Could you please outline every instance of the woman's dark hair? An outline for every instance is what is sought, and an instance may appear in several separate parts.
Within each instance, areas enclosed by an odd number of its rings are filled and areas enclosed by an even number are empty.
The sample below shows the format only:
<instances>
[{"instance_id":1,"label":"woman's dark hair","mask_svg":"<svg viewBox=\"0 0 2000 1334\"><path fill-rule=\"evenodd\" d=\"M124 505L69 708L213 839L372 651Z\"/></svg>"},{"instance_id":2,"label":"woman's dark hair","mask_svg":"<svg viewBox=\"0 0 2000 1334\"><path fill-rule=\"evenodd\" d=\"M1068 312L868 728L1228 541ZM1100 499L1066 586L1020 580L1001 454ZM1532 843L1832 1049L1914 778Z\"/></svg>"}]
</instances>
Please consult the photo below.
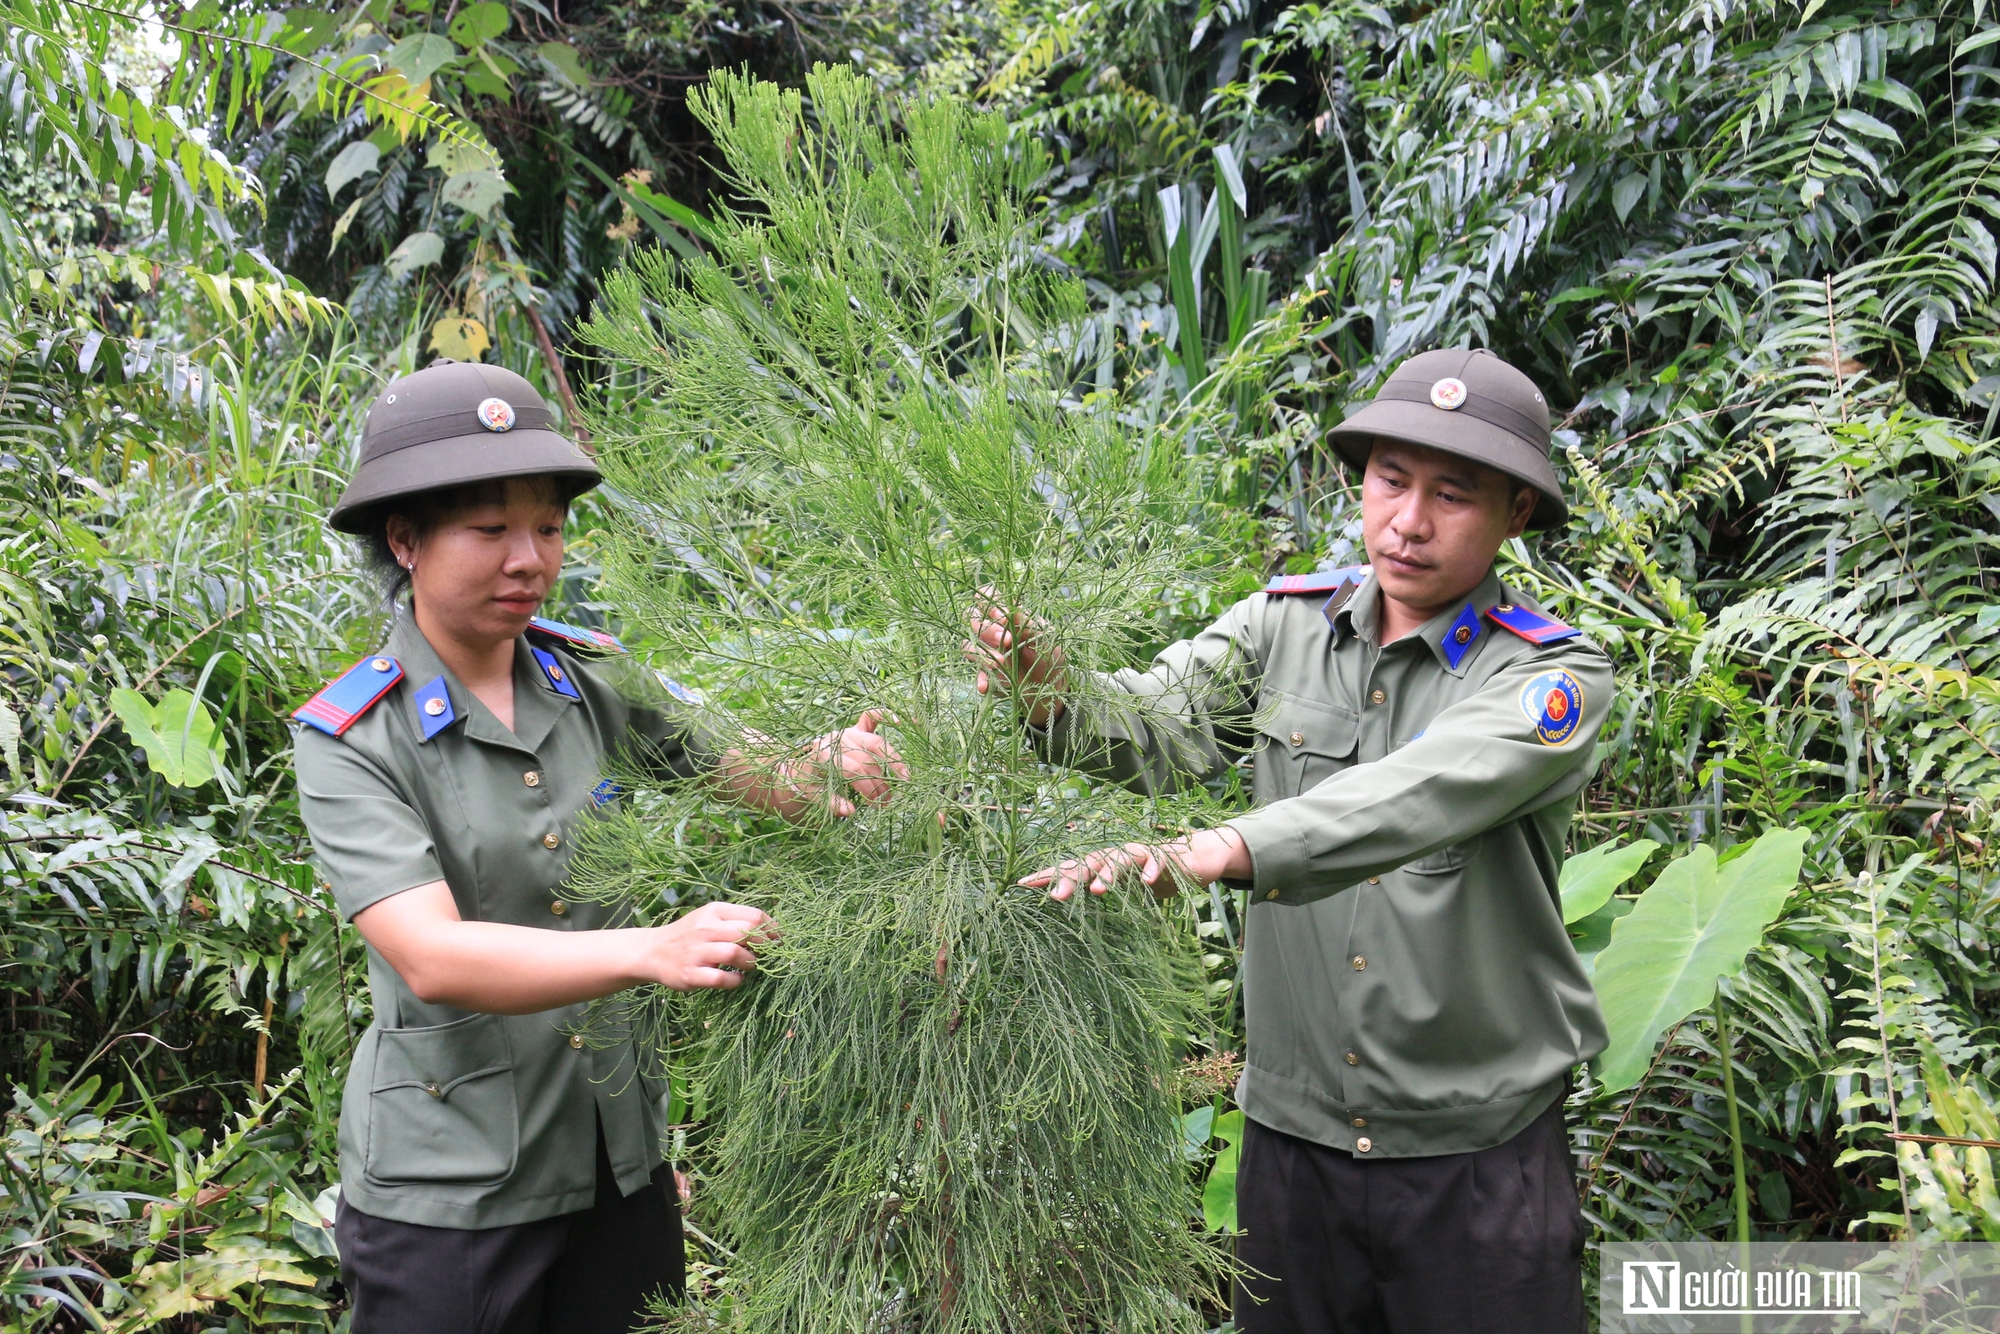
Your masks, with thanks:
<instances>
[{"instance_id":1,"label":"woman's dark hair","mask_svg":"<svg viewBox=\"0 0 2000 1334\"><path fill-rule=\"evenodd\" d=\"M518 478L487 479L401 496L382 502L370 515L366 534L361 539L364 563L381 583L392 610L410 584L410 572L399 564L386 534L390 519L399 515L408 523L413 541L420 547L438 528L460 513L480 505L505 504L509 481L526 482L536 490L536 499L553 502L566 511L575 498L593 486L593 479L575 474L541 474Z\"/></svg>"}]
</instances>

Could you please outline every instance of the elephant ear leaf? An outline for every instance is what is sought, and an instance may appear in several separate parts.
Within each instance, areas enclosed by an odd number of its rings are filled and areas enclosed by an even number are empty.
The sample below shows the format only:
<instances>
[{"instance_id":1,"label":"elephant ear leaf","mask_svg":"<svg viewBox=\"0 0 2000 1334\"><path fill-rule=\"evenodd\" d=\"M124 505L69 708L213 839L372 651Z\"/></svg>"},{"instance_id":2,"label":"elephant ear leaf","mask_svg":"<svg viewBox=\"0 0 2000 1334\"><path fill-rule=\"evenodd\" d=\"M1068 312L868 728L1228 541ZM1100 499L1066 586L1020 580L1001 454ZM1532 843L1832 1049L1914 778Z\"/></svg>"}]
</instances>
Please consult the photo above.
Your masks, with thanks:
<instances>
[{"instance_id":1,"label":"elephant ear leaf","mask_svg":"<svg viewBox=\"0 0 2000 1334\"><path fill-rule=\"evenodd\" d=\"M1570 925L1590 916L1602 908L1616 890L1634 876L1660 844L1650 839L1642 839L1623 847L1610 842L1567 858L1558 875L1564 925Z\"/></svg>"},{"instance_id":2,"label":"elephant ear leaf","mask_svg":"<svg viewBox=\"0 0 2000 1334\"><path fill-rule=\"evenodd\" d=\"M1212 1135L1222 1143L1203 1189L1203 1206L1204 1220L1209 1230L1230 1233L1237 1231L1237 1180L1244 1127L1244 1114L1239 1108L1216 1118L1212 1124Z\"/></svg>"},{"instance_id":3,"label":"elephant ear leaf","mask_svg":"<svg viewBox=\"0 0 2000 1334\"><path fill-rule=\"evenodd\" d=\"M1628 914L1613 924L1610 943L1595 959L1594 981L1609 1032L1609 1044L1597 1063L1606 1092L1616 1092L1637 1083L1649 1065L1661 1034L1711 1002L1719 979L1739 973L1747 955L1781 911L1799 876L1807 834L1797 829L1768 831L1739 855L1719 867L1714 849L1702 844L1669 864Z\"/></svg>"},{"instance_id":4,"label":"elephant ear leaf","mask_svg":"<svg viewBox=\"0 0 2000 1334\"><path fill-rule=\"evenodd\" d=\"M204 705L186 690L171 690L162 697L158 705L149 704L138 692L120 687L111 691L111 708L133 741L145 751L150 768L173 786L196 787L213 779L217 772L215 751L216 723Z\"/></svg>"}]
</instances>

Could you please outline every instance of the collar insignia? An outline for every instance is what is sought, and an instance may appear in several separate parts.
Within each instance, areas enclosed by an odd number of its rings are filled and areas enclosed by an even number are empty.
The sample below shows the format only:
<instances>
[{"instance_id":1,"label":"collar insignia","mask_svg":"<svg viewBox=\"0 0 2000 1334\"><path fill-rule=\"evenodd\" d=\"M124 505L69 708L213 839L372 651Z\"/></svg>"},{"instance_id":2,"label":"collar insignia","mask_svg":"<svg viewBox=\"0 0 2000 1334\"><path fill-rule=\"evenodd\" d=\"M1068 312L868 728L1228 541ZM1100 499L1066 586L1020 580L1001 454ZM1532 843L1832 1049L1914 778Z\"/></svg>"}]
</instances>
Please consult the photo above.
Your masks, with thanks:
<instances>
[{"instance_id":1,"label":"collar insignia","mask_svg":"<svg viewBox=\"0 0 2000 1334\"><path fill-rule=\"evenodd\" d=\"M452 705L444 676L440 674L430 682L413 692L412 700L417 712L417 718L422 737L426 742L458 720Z\"/></svg>"},{"instance_id":2,"label":"collar insignia","mask_svg":"<svg viewBox=\"0 0 2000 1334\"><path fill-rule=\"evenodd\" d=\"M1471 651L1481 632L1481 622L1473 604L1468 602L1445 632L1440 647L1450 668L1456 671Z\"/></svg>"},{"instance_id":3,"label":"collar insignia","mask_svg":"<svg viewBox=\"0 0 2000 1334\"><path fill-rule=\"evenodd\" d=\"M555 655L547 650L531 645L530 651L544 675L549 688L555 692L573 699L581 699L579 691Z\"/></svg>"}]
</instances>

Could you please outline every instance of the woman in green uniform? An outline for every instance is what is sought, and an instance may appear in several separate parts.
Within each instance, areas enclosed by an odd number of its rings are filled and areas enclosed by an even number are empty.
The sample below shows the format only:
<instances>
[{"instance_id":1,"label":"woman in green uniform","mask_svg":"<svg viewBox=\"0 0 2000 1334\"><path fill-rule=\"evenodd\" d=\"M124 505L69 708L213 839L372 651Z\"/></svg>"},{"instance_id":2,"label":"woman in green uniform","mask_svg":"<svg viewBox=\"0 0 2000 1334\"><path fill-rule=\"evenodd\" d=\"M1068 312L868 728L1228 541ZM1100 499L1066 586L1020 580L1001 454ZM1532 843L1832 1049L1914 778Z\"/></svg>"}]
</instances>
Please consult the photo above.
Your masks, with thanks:
<instances>
[{"instance_id":1,"label":"woman in green uniform","mask_svg":"<svg viewBox=\"0 0 2000 1334\"><path fill-rule=\"evenodd\" d=\"M296 761L303 815L340 906L367 942L375 1019L355 1051L341 1118L342 1197L335 1229L357 1334L624 1334L653 1292L680 1293L684 1281L680 1221L655 1113L630 1042L602 1045L576 1031L587 1002L644 983L683 989L739 985L766 916L755 908L712 902L661 928L616 927L606 906L567 898L563 887L575 826L619 797L602 770L613 753L633 755L674 776L703 774L743 803L791 818L816 802L847 815L857 800L882 800L901 766L870 718L801 748L799 760L774 768L702 726L690 692L634 671L611 636L536 618L561 568L568 501L600 480L593 462L560 433L533 387L510 371L475 363L443 363L388 384L369 411L359 467L331 517L335 528L363 537L397 593L410 590L383 650L345 672L298 711Z\"/></svg>"}]
</instances>

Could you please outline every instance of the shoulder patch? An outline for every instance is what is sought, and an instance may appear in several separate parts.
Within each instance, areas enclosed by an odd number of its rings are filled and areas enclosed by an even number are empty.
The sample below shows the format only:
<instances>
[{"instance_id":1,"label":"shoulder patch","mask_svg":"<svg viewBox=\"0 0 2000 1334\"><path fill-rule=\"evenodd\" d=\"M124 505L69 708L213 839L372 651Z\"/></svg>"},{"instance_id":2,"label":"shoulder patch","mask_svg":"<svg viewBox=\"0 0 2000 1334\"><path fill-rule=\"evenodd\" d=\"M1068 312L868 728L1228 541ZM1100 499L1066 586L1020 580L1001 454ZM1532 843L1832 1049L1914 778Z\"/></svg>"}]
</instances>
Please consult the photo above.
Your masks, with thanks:
<instances>
[{"instance_id":1,"label":"shoulder patch","mask_svg":"<svg viewBox=\"0 0 2000 1334\"><path fill-rule=\"evenodd\" d=\"M537 616L529 622L529 632L541 634L573 646L590 650L622 653L626 651L621 641L605 632L579 627Z\"/></svg>"},{"instance_id":2,"label":"shoulder patch","mask_svg":"<svg viewBox=\"0 0 2000 1334\"><path fill-rule=\"evenodd\" d=\"M559 694L575 699L580 699L581 695L575 684L570 678L570 674L554 654L545 649L531 646L531 653L543 673L549 688Z\"/></svg>"},{"instance_id":3,"label":"shoulder patch","mask_svg":"<svg viewBox=\"0 0 2000 1334\"><path fill-rule=\"evenodd\" d=\"M1301 575L1282 575L1273 577L1262 591L1274 596L1320 593L1330 593L1349 583L1357 584L1370 574L1371 567L1362 565Z\"/></svg>"},{"instance_id":4,"label":"shoulder patch","mask_svg":"<svg viewBox=\"0 0 2000 1334\"><path fill-rule=\"evenodd\" d=\"M385 655L376 655L359 662L331 681L293 713L294 718L331 736L339 737L404 678L404 672L398 661Z\"/></svg>"},{"instance_id":5,"label":"shoulder patch","mask_svg":"<svg viewBox=\"0 0 2000 1334\"><path fill-rule=\"evenodd\" d=\"M1561 641L1580 636L1582 631L1519 604L1501 603L1488 609L1485 616L1499 626L1539 646Z\"/></svg>"},{"instance_id":6,"label":"shoulder patch","mask_svg":"<svg viewBox=\"0 0 2000 1334\"><path fill-rule=\"evenodd\" d=\"M1538 675L1524 686L1520 698L1521 711L1535 728L1538 739L1544 744L1554 746L1567 742L1575 733L1582 719L1584 700L1582 686L1569 671L1557 670Z\"/></svg>"}]
</instances>

